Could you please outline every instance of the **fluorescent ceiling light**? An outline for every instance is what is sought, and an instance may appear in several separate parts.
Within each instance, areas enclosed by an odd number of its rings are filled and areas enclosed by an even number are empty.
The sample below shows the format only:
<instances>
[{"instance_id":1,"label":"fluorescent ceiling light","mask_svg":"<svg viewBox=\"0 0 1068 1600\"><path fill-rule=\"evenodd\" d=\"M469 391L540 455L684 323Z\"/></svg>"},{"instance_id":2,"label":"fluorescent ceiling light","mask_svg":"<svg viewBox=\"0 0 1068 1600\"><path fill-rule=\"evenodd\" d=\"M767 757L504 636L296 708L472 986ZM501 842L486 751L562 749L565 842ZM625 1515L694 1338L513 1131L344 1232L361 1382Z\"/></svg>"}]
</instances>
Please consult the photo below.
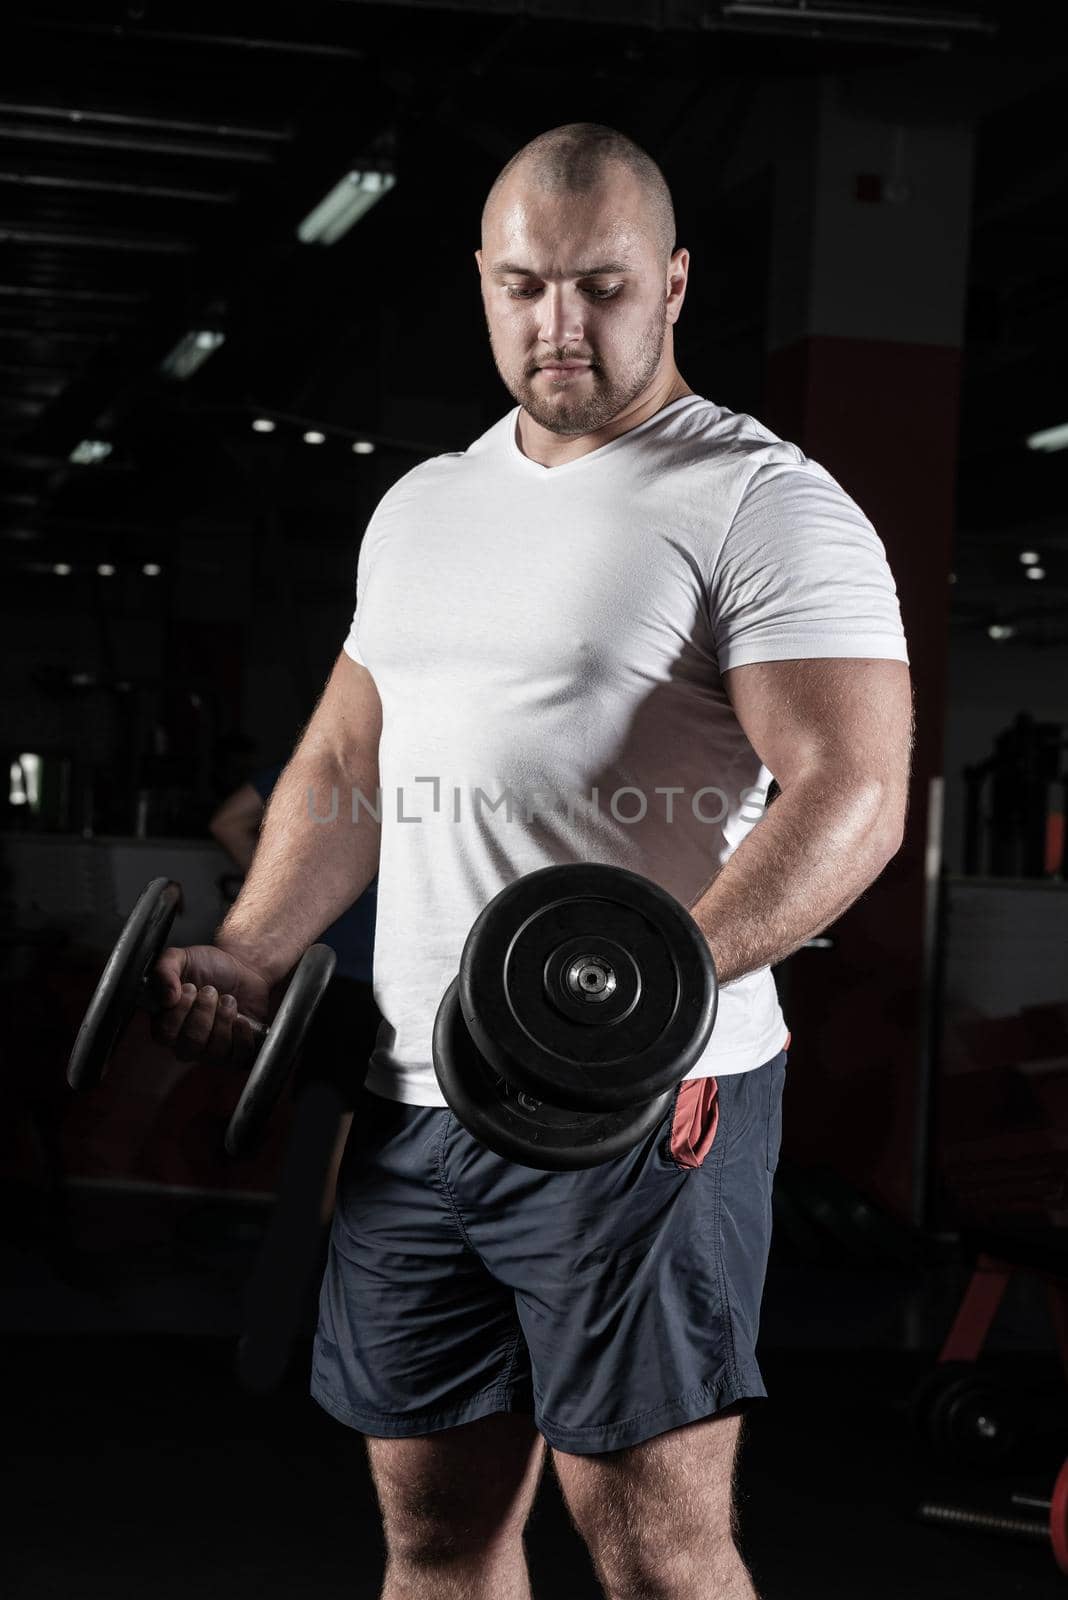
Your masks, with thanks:
<instances>
[{"instance_id":1,"label":"fluorescent ceiling light","mask_svg":"<svg viewBox=\"0 0 1068 1600\"><path fill-rule=\"evenodd\" d=\"M142 573L147 576L154 577L160 575L161 569L159 564L152 562L143 563L142 569Z\"/></svg>"},{"instance_id":2,"label":"fluorescent ceiling light","mask_svg":"<svg viewBox=\"0 0 1068 1600\"><path fill-rule=\"evenodd\" d=\"M274 431L276 424L271 418L258 417L253 420L251 425L253 430L260 433L269 433Z\"/></svg>"},{"instance_id":3,"label":"fluorescent ceiling light","mask_svg":"<svg viewBox=\"0 0 1068 1600\"><path fill-rule=\"evenodd\" d=\"M35 753L22 753L10 764L10 778L9 803L15 805L28 804L32 810L38 810L41 796L41 777L42 759L40 755Z\"/></svg>"},{"instance_id":4,"label":"fluorescent ceiling light","mask_svg":"<svg viewBox=\"0 0 1068 1600\"><path fill-rule=\"evenodd\" d=\"M41 792L42 757L36 753L19 753L18 760L24 778L27 801L34 809L39 804Z\"/></svg>"},{"instance_id":5,"label":"fluorescent ceiling light","mask_svg":"<svg viewBox=\"0 0 1068 1600\"><path fill-rule=\"evenodd\" d=\"M60 562L53 565L53 574L60 576L68 576L71 572L71 567L68 563Z\"/></svg>"},{"instance_id":6,"label":"fluorescent ceiling light","mask_svg":"<svg viewBox=\"0 0 1068 1600\"><path fill-rule=\"evenodd\" d=\"M1040 560L1040 554L1034 551L1028 550L1020 552L1019 557L1020 562L1026 566L1030 566L1037 565Z\"/></svg>"},{"instance_id":7,"label":"fluorescent ceiling light","mask_svg":"<svg viewBox=\"0 0 1068 1600\"><path fill-rule=\"evenodd\" d=\"M1027 578L1033 580L1040 580L1045 578L1045 570L1040 566L1031 565L1025 569Z\"/></svg>"},{"instance_id":8,"label":"fluorescent ceiling light","mask_svg":"<svg viewBox=\"0 0 1068 1600\"><path fill-rule=\"evenodd\" d=\"M72 463L89 465L97 463L107 458L112 451L112 444L105 440L83 439L71 452L69 458Z\"/></svg>"},{"instance_id":9,"label":"fluorescent ceiling light","mask_svg":"<svg viewBox=\"0 0 1068 1600\"><path fill-rule=\"evenodd\" d=\"M1013 637L1016 631L1014 626L1006 624L991 624L987 630L989 637L994 640L1004 640Z\"/></svg>"},{"instance_id":10,"label":"fluorescent ceiling light","mask_svg":"<svg viewBox=\"0 0 1068 1600\"><path fill-rule=\"evenodd\" d=\"M348 172L298 226L296 235L305 244L331 245L339 239L380 199L395 185L396 179L392 173L380 170L364 171L353 170Z\"/></svg>"},{"instance_id":11,"label":"fluorescent ceiling light","mask_svg":"<svg viewBox=\"0 0 1068 1600\"><path fill-rule=\"evenodd\" d=\"M325 434L317 430L309 430L304 432L303 436L304 442L313 445L322 445L325 441Z\"/></svg>"},{"instance_id":12,"label":"fluorescent ceiling light","mask_svg":"<svg viewBox=\"0 0 1068 1600\"><path fill-rule=\"evenodd\" d=\"M352 451L359 455L366 455L374 452L375 448L374 442L367 440L356 440L352 446Z\"/></svg>"},{"instance_id":13,"label":"fluorescent ceiling light","mask_svg":"<svg viewBox=\"0 0 1068 1600\"><path fill-rule=\"evenodd\" d=\"M1030 449L1048 452L1068 448L1068 423L1033 433L1027 436L1026 443Z\"/></svg>"},{"instance_id":14,"label":"fluorescent ceiling light","mask_svg":"<svg viewBox=\"0 0 1068 1600\"><path fill-rule=\"evenodd\" d=\"M196 329L186 333L160 364L160 370L165 376L178 380L185 380L192 376L224 341L225 335L217 329Z\"/></svg>"},{"instance_id":15,"label":"fluorescent ceiling light","mask_svg":"<svg viewBox=\"0 0 1068 1600\"><path fill-rule=\"evenodd\" d=\"M115 575L115 566L109 563L101 563L97 565L96 572L103 577L109 577Z\"/></svg>"}]
</instances>

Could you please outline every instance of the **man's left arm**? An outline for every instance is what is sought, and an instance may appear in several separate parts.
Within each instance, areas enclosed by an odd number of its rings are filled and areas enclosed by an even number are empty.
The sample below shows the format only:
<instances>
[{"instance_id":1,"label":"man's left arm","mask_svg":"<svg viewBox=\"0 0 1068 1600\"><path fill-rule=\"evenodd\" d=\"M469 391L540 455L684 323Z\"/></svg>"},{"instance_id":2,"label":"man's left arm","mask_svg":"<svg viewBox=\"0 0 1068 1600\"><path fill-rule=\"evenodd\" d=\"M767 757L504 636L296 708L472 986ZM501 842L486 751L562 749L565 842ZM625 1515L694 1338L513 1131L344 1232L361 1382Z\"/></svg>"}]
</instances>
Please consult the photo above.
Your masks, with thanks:
<instances>
[{"instance_id":1,"label":"man's left arm","mask_svg":"<svg viewBox=\"0 0 1068 1600\"><path fill-rule=\"evenodd\" d=\"M740 726L782 792L735 851L704 895L689 910L709 942L721 984L783 959L839 917L876 878L901 846L907 809L913 730L910 670L903 662L881 659L815 658L753 663L725 671L724 684Z\"/></svg>"}]
</instances>

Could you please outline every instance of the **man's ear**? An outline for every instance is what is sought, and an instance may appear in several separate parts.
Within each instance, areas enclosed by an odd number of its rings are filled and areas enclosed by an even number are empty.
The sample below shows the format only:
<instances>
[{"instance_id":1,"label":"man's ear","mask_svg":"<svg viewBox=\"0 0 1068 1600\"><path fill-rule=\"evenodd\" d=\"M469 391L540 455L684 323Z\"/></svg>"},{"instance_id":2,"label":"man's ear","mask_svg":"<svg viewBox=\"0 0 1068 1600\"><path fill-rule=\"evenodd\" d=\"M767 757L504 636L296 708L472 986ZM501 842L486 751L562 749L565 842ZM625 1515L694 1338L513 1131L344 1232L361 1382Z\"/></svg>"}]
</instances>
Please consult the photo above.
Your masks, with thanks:
<instances>
[{"instance_id":1,"label":"man's ear","mask_svg":"<svg viewBox=\"0 0 1068 1600\"><path fill-rule=\"evenodd\" d=\"M474 253L476 261L478 265L480 276L482 271L482 253L481 248L477 248Z\"/></svg>"}]
</instances>

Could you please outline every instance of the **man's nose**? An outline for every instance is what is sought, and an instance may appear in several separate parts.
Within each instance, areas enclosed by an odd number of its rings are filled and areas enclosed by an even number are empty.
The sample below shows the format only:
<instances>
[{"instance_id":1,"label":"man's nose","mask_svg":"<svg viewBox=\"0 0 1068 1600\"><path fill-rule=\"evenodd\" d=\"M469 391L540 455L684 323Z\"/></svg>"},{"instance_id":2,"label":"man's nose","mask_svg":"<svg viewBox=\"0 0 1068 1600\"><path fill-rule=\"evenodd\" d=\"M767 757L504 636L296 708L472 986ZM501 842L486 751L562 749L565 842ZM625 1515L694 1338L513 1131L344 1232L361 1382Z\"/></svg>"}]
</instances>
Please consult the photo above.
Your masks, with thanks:
<instances>
[{"instance_id":1,"label":"man's nose","mask_svg":"<svg viewBox=\"0 0 1068 1600\"><path fill-rule=\"evenodd\" d=\"M569 293L564 286L548 285L539 305L541 316L539 331L543 343L555 351L573 346L582 342L584 327L582 309L573 292Z\"/></svg>"}]
</instances>

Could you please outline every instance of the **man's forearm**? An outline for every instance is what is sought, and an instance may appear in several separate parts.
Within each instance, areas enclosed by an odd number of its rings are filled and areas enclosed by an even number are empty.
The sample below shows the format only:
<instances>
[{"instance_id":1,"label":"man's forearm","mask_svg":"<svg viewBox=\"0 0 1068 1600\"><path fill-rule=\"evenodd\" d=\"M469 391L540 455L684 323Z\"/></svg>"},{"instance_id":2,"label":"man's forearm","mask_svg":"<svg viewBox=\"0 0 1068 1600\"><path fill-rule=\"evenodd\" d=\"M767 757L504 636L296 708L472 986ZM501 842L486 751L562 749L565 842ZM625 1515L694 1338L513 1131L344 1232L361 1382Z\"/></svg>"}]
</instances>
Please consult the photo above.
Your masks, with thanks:
<instances>
[{"instance_id":1,"label":"man's forearm","mask_svg":"<svg viewBox=\"0 0 1068 1600\"><path fill-rule=\"evenodd\" d=\"M376 807L378 779L377 762L366 759L345 771L336 760L321 753L302 753L299 746L273 789L260 832L258 845L242 891L216 934L216 942L276 981L289 972L305 949L366 889L378 870L380 828L370 808Z\"/></svg>"},{"instance_id":2,"label":"man's forearm","mask_svg":"<svg viewBox=\"0 0 1068 1600\"><path fill-rule=\"evenodd\" d=\"M782 793L724 866L708 890L688 909L709 942L721 985L783 959L838 918L876 878L900 846L903 806L857 786L820 777L798 782Z\"/></svg>"}]
</instances>

